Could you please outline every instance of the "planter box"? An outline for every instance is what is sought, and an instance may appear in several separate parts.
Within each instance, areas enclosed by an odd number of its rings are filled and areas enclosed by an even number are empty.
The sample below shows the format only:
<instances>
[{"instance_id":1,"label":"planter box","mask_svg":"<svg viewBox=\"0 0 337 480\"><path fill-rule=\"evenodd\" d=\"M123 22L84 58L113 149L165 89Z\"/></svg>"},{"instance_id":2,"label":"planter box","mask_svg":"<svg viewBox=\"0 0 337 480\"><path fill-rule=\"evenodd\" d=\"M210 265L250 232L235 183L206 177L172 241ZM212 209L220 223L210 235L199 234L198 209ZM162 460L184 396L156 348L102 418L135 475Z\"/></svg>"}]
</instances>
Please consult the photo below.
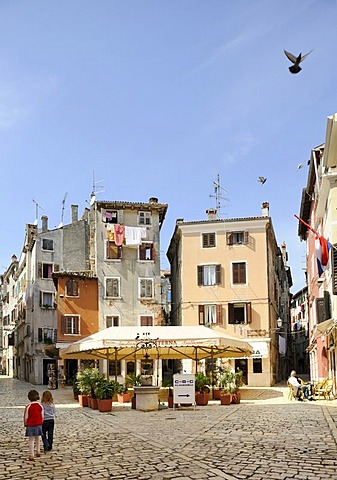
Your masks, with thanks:
<instances>
[{"instance_id":1,"label":"planter box","mask_svg":"<svg viewBox=\"0 0 337 480\"><path fill-rule=\"evenodd\" d=\"M83 407L88 407L89 405L88 400L88 396L86 395L82 395L80 394L78 395L79 405Z\"/></svg>"},{"instance_id":2,"label":"planter box","mask_svg":"<svg viewBox=\"0 0 337 480\"><path fill-rule=\"evenodd\" d=\"M235 392L237 393L232 394L232 398L231 403L234 404L239 404L241 400L241 393L239 392Z\"/></svg>"},{"instance_id":3,"label":"planter box","mask_svg":"<svg viewBox=\"0 0 337 480\"><path fill-rule=\"evenodd\" d=\"M204 406L208 404L209 395L206 393L196 393L195 396L195 400L196 404L200 406Z\"/></svg>"},{"instance_id":4,"label":"planter box","mask_svg":"<svg viewBox=\"0 0 337 480\"><path fill-rule=\"evenodd\" d=\"M106 412L111 412L112 408L112 399L103 399L101 400L97 400L98 408L99 411L103 413Z\"/></svg>"},{"instance_id":5,"label":"planter box","mask_svg":"<svg viewBox=\"0 0 337 480\"><path fill-rule=\"evenodd\" d=\"M117 401L120 403L127 403L131 401L131 398L130 393L126 392L128 393L118 394L117 395Z\"/></svg>"},{"instance_id":6,"label":"planter box","mask_svg":"<svg viewBox=\"0 0 337 480\"><path fill-rule=\"evenodd\" d=\"M221 398L222 390L218 389L214 389L213 392L213 399L216 400L220 400Z\"/></svg>"},{"instance_id":7,"label":"planter box","mask_svg":"<svg viewBox=\"0 0 337 480\"><path fill-rule=\"evenodd\" d=\"M89 396L88 398L89 402L89 407L95 410L99 408L98 407L97 399L95 399Z\"/></svg>"},{"instance_id":8,"label":"planter box","mask_svg":"<svg viewBox=\"0 0 337 480\"><path fill-rule=\"evenodd\" d=\"M220 404L223 405L230 405L232 400L232 395L229 393L223 393L220 397Z\"/></svg>"}]
</instances>

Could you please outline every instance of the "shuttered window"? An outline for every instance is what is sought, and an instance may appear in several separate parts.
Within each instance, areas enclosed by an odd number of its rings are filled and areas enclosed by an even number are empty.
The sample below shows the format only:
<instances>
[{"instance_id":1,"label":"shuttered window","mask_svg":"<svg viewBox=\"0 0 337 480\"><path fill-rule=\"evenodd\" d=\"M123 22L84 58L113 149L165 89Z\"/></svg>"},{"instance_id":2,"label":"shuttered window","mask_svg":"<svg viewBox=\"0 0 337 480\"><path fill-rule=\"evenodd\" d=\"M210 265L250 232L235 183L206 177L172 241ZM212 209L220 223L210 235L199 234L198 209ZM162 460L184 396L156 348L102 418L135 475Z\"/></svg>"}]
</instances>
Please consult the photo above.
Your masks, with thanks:
<instances>
[{"instance_id":1,"label":"shuttered window","mask_svg":"<svg viewBox=\"0 0 337 480\"><path fill-rule=\"evenodd\" d=\"M238 302L236 303L228 303L228 323L238 325L251 323L252 319L251 302Z\"/></svg>"},{"instance_id":2,"label":"shuttered window","mask_svg":"<svg viewBox=\"0 0 337 480\"><path fill-rule=\"evenodd\" d=\"M197 266L197 275L198 285L208 286L209 285L217 285L221 284L221 264L216 264L218 265Z\"/></svg>"},{"instance_id":3,"label":"shuttered window","mask_svg":"<svg viewBox=\"0 0 337 480\"><path fill-rule=\"evenodd\" d=\"M202 236L202 244L203 248L208 248L215 247L216 245L215 233L203 233Z\"/></svg>"},{"instance_id":4,"label":"shuttered window","mask_svg":"<svg viewBox=\"0 0 337 480\"><path fill-rule=\"evenodd\" d=\"M220 325L223 323L222 306L223 305L210 305L206 304L208 305L199 305L198 308L199 321L199 325L207 325L216 324Z\"/></svg>"},{"instance_id":5,"label":"shuttered window","mask_svg":"<svg viewBox=\"0 0 337 480\"><path fill-rule=\"evenodd\" d=\"M118 327L119 325L119 316L106 316L106 328L113 327Z\"/></svg>"},{"instance_id":6,"label":"shuttered window","mask_svg":"<svg viewBox=\"0 0 337 480\"><path fill-rule=\"evenodd\" d=\"M226 241L227 245L235 245L248 244L249 242L249 232L247 231L239 231L235 232L227 232L226 237Z\"/></svg>"},{"instance_id":7,"label":"shuttered window","mask_svg":"<svg viewBox=\"0 0 337 480\"><path fill-rule=\"evenodd\" d=\"M66 283L66 296L71 296L78 297L79 295L79 283L77 280L73 279L69 279Z\"/></svg>"},{"instance_id":8,"label":"shuttered window","mask_svg":"<svg viewBox=\"0 0 337 480\"><path fill-rule=\"evenodd\" d=\"M140 316L140 326L153 326L153 317L151 316Z\"/></svg>"},{"instance_id":9,"label":"shuttered window","mask_svg":"<svg viewBox=\"0 0 337 480\"><path fill-rule=\"evenodd\" d=\"M139 247L139 260L154 260L154 251L153 244L151 243L142 243Z\"/></svg>"},{"instance_id":10,"label":"shuttered window","mask_svg":"<svg viewBox=\"0 0 337 480\"><path fill-rule=\"evenodd\" d=\"M120 297L120 279L118 278L106 278L106 297L116 298Z\"/></svg>"},{"instance_id":11,"label":"shuttered window","mask_svg":"<svg viewBox=\"0 0 337 480\"><path fill-rule=\"evenodd\" d=\"M63 334L78 335L80 332L80 317L77 315L66 315L62 317L61 322L61 330Z\"/></svg>"},{"instance_id":12,"label":"shuttered window","mask_svg":"<svg viewBox=\"0 0 337 480\"><path fill-rule=\"evenodd\" d=\"M146 279L144 278L139 280L139 297L142 298L153 298L153 279Z\"/></svg>"},{"instance_id":13,"label":"shuttered window","mask_svg":"<svg viewBox=\"0 0 337 480\"><path fill-rule=\"evenodd\" d=\"M121 259L122 257L122 246L117 246L114 241L107 241L106 244L106 259Z\"/></svg>"},{"instance_id":14,"label":"shuttered window","mask_svg":"<svg viewBox=\"0 0 337 480\"><path fill-rule=\"evenodd\" d=\"M322 297L316 298L316 305L317 319L317 323L320 323L331 318L331 310L330 295L328 291L324 291L324 296Z\"/></svg>"},{"instance_id":15,"label":"shuttered window","mask_svg":"<svg viewBox=\"0 0 337 480\"><path fill-rule=\"evenodd\" d=\"M53 240L51 239L42 239L42 250L44 250L53 251L54 249L53 244Z\"/></svg>"},{"instance_id":16,"label":"shuttered window","mask_svg":"<svg viewBox=\"0 0 337 480\"><path fill-rule=\"evenodd\" d=\"M233 284L246 284L246 264L247 263L243 262L232 263L232 276Z\"/></svg>"}]
</instances>

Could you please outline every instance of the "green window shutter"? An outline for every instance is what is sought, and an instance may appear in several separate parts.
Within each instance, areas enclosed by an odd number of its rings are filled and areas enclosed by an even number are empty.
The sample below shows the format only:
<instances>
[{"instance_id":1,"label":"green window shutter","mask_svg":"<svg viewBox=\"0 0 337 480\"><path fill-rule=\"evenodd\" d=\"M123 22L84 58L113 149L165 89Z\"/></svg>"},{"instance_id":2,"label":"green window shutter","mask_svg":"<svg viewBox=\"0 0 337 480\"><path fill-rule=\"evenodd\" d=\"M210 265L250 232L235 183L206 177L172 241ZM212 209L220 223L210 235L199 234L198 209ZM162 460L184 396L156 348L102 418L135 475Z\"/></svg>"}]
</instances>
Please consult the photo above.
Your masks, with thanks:
<instances>
[{"instance_id":1,"label":"green window shutter","mask_svg":"<svg viewBox=\"0 0 337 480\"><path fill-rule=\"evenodd\" d=\"M197 274L198 282L198 286L203 285L203 267L201 266L197 266Z\"/></svg>"},{"instance_id":2,"label":"green window shutter","mask_svg":"<svg viewBox=\"0 0 337 480\"><path fill-rule=\"evenodd\" d=\"M217 285L221 284L221 266L222 265L218 264L216 266L216 283Z\"/></svg>"}]
</instances>

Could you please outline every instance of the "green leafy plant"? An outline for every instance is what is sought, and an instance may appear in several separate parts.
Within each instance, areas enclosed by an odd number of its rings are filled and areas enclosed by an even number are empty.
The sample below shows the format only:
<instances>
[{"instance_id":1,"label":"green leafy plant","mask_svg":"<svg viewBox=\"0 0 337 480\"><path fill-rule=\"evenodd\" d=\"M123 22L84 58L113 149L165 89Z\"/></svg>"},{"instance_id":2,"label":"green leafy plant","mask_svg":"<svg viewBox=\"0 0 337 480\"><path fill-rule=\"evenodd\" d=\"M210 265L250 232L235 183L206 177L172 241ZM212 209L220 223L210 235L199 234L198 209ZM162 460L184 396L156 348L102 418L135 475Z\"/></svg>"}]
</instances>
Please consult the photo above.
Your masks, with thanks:
<instances>
[{"instance_id":1,"label":"green leafy plant","mask_svg":"<svg viewBox=\"0 0 337 480\"><path fill-rule=\"evenodd\" d=\"M229 368L224 369L224 370L220 376L219 381L220 386L224 394L225 393L233 393L233 391L235 387L235 373Z\"/></svg>"},{"instance_id":2,"label":"green leafy plant","mask_svg":"<svg viewBox=\"0 0 337 480\"><path fill-rule=\"evenodd\" d=\"M97 385L100 381L102 377L97 368L87 368L82 371L78 372L76 377L76 381L78 388L83 395L88 395L92 397L92 398L96 398L95 390Z\"/></svg>"},{"instance_id":3,"label":"green leafy plant","mask_svg":"<svg viewBox=\"0 0 337 480\"><path fill-rule=\"evenodd\" d=\"M210 384L210 380L209 379L204 373L200 372L199 372L195 374L195 391L197 391L201 393L209 391L208 385Z\"/></svg>"},{"instance_id":4,"label":"green leafy plant","mask_svg":"<svg viewBox=\"0 0 337 480\"><path fill-rule=\"evenodd\" d=\"M135 373L131 373L127 376L126 381L126 385L133 387L134 386L141 386L141 375L136 375Z\"/></svg>"},{"instance_id":5,"label":"green leafy plant","mask_svg":"<svg viewBox=\"0 0 337 480\"><path fill-rule=\"evenodd\" d=\"M113 396L116 392L116 383L119 383L117 382L108 380L104 378L100 378L102 379L96 384L95 391L96 398L100 400L111 399L113 398Z\"/></svg>"}]
</instances>

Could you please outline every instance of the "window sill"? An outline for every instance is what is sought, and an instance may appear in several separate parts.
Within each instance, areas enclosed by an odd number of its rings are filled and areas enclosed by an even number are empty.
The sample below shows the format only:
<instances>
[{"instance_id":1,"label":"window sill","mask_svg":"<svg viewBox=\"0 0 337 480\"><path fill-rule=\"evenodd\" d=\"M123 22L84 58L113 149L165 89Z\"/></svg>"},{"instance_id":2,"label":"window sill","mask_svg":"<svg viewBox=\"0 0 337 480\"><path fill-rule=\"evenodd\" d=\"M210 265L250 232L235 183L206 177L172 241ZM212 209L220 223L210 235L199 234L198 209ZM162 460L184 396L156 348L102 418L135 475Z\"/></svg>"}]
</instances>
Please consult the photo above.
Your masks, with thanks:
<instances>
[{"instance_id":1,"label":"window sill","mask_svg":"<svg viewBox=\"0 0 337 480\"><path fill-rule=\"evenodd\" d=\"M104 297L106 300L111 301L116 300L120 300L123 298L120 296L116 297Z\"/></svg>"},{"instance_id":2,"label":"window sill","mask_svg":"<svg viewBox=\"0 0 337 480\"><path fill-rule=\"evenodd\" d=\"M121 258L119 259L114 259L106 258L105 261L110 262L117 263L121 263L122 259Z\"/></svg>"},{"instance_id":3,"label":"window sill","mask_svg":"<svg viewBox=\"0 0 337 480\"><path fill-rule=\"evenodd\" d=\"M142 260L138 259L137 262L138 263L154 263L152 264L156 263L154 261L154 259Z\"/></svg>"}]
</instances>

